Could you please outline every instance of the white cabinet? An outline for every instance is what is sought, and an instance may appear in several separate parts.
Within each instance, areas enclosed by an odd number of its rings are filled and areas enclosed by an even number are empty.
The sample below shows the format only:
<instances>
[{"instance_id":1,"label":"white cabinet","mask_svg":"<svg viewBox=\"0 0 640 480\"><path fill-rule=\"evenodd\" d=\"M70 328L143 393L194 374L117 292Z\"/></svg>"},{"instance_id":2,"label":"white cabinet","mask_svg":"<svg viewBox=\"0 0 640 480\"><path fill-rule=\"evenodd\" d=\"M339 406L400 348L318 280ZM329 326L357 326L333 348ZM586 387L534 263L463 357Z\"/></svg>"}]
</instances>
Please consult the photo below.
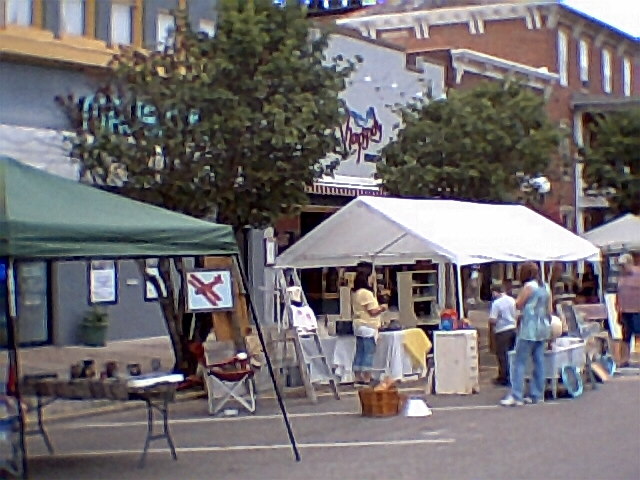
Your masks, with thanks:
<instances>
[{"instance_id":1,"label":"white cabinet","mask_svg":"<svg viewBox=\"0 0 640 480\"><path fill-rule=\"evenodd\" d=\"M439 322L438 313L439 293L438 284L438 267L436 266L432 269L426 270L399 272L397 274L398 300L399 314L401 325L408 327L414 327L418 324L431 324Z\"/></svg>"},{"instance_id":2,"label":"white cabinet","mask_svg":"<svg viewBox=\"0 0 640 480\"><path fill-rule=\"evenodd\" d=\"M454 331L434 331L435 390L437 394L464 394L477 393L479 389L478 364L478 339L476 330L458 330Z\"/></svg>"}]
</instances>

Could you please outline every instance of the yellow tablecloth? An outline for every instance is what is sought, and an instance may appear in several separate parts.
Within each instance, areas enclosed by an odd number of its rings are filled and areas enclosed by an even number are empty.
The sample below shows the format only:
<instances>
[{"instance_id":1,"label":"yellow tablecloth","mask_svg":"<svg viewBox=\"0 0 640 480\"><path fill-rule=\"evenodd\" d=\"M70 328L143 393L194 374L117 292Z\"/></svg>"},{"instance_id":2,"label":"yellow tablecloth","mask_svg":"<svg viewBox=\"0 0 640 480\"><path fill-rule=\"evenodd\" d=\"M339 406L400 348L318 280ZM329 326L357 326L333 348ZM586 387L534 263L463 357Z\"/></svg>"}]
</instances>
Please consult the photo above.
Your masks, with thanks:
<instances>
[{"instance_id":1,"label":"yellow tablecloth","mask_svg":"<svg viewBox=\"0 0 640 480\"><path fill-rule=\"evenodd\" d=\"M405 349L409 355L414 366L421 368L423 372L426 372L426 356L431 350L432 346L431 342L423 330L416 328L411 328L409 329L403 330L403 344Z\"/></svg>"}]
</instances>

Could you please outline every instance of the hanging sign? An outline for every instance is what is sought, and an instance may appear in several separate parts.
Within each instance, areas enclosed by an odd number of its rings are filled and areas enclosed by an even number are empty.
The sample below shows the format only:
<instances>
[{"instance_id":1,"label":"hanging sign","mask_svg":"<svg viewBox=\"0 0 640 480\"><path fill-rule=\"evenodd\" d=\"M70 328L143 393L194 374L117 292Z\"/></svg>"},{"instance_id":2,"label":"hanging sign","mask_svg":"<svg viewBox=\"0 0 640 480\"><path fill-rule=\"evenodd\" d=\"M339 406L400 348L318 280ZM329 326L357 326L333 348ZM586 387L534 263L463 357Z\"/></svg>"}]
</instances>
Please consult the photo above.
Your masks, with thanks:
<instances>
[{"instance_id":1,"label":"hanging sign","mask_svg":"<svg viewBox=\"0 0 640 480\"><path fill-rule=\"evenodd\" d=\"M233 280L230 270L225 270L217 269L215 270L195 270L186 273L186 284L187 288L186 303L186 309L190 312L216 311L233 309Z\"/></svg>"}]
</instances>

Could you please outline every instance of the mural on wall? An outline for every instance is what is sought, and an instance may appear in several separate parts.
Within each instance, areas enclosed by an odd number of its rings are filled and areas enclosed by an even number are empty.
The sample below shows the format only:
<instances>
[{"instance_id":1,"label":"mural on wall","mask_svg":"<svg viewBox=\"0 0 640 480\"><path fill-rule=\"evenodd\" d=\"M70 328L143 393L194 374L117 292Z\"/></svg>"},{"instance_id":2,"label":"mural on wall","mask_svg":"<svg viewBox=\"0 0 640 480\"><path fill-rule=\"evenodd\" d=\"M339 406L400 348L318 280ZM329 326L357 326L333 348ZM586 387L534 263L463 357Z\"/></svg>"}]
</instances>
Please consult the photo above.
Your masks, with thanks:
<instances>
[{"instance_id":1,"label":"mural on wall","mask_svg":"<svg viewBox=\"0 0 640 480\"><path fill-rule=\"evenodd\" d=\"M383 137L383 129L382 125L378 119L375 111L375 107L370 106L364 115L361 114L354 110L349 109L349 114L344 124L340 129L340 133L342 144L350 151L354 151L356 164L358 164L362 161L363 153L367 151L372 143L377 144L381 144ZM379 155L364 154L365 160L374 163L380 159Z\"/></svg>"}]
</instances>

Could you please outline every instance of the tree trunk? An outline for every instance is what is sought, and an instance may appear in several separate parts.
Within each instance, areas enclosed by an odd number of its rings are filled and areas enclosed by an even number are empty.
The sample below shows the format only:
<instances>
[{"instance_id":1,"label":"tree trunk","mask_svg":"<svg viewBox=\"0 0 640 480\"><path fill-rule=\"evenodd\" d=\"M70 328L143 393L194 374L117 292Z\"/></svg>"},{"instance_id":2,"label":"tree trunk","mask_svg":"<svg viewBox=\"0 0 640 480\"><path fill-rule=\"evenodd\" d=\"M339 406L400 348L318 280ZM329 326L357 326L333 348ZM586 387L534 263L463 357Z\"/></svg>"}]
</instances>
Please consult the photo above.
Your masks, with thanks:
<instances>
[{"instance_id":1,"label":"tree trunk","mask_svg":"<svg viewBox=\"0 0 640 480\"><path fill-rule=\"evenodd\" d=\"M158 298L168 331L175 359L173 371L189 373L185 371L185 350L188 346L183 338L182 331L182 313L184 310L184 302L180 303L180 298L184 299L184 293L180 287L178 297L178 303L176 306L176 300L175 291L171 277L171 259L164 257L159 259L158 267L161 279L167 293L164 297L160 294L163 290L157 278L147 273L145 259L138 259L137 264L145 280L150 281L154 286L159 294ZM182 281L181 277L180 286Z\"/></svg>"}]
</instances>

